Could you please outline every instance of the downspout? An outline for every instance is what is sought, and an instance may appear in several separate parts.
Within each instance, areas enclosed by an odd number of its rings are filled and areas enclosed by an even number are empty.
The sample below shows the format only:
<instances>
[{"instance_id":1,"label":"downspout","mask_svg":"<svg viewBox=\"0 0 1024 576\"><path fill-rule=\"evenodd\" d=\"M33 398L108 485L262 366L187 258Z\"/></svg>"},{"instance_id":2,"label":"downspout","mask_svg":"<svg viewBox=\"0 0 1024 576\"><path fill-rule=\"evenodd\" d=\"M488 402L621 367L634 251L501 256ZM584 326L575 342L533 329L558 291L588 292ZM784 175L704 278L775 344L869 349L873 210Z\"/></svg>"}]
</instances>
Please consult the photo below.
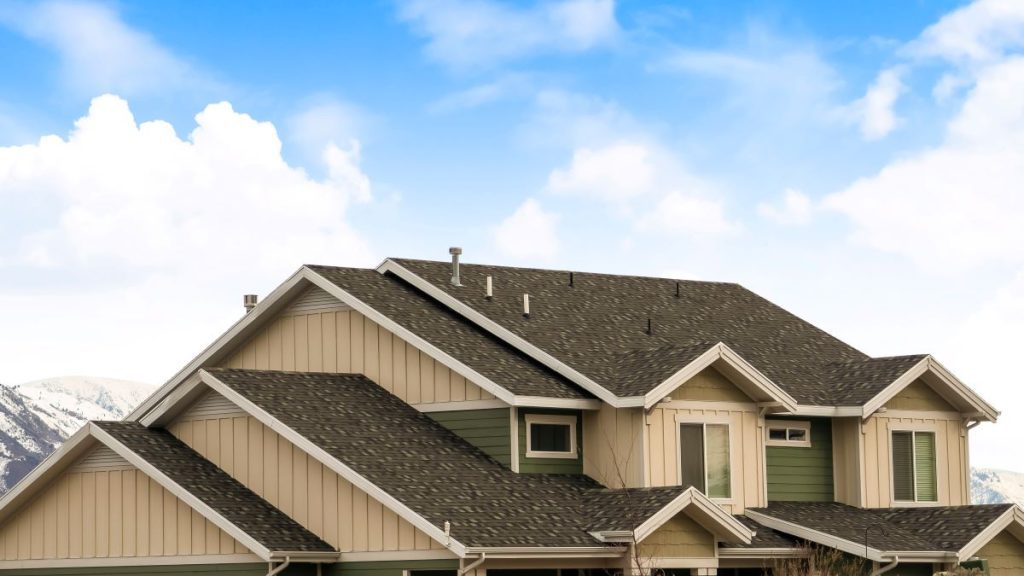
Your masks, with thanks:
<instances>
[{"instance_id":1,"label":"downspout","mask_svg":"<svg viewBox=\"0 0 1024 576\"><path fill-rule=\"evenodd\" d=\"M286 556L283 562L274 569L271 562L271 567L268 572L266 576L275 576L279 574L285 570L290 564L290 557Z\"/></svg>"},{"instance_id":2,"label":"downspout","mask_svg":"<svg viewBox=\"0 0 1024 576\"><path fill-rule=\"evenodd\" d=\"M889 564L879 568L873 571L870 576L879 576L897 567L899 560L898 555L893 557L893 561Z\"/></svg>"},{"instance_id":3,"label":"downspout","mask_svg":"<svg viewBox=\"0 0 1024 576\"><path fill-rule=\"evenodd\" d=\"M479 557L473 562L467 566L459 568L457 572L458 576L463 576L467 573L473 570L479 566L485 561L486 557L486 553L481 552Z\"/></svg>"}]
</instances>

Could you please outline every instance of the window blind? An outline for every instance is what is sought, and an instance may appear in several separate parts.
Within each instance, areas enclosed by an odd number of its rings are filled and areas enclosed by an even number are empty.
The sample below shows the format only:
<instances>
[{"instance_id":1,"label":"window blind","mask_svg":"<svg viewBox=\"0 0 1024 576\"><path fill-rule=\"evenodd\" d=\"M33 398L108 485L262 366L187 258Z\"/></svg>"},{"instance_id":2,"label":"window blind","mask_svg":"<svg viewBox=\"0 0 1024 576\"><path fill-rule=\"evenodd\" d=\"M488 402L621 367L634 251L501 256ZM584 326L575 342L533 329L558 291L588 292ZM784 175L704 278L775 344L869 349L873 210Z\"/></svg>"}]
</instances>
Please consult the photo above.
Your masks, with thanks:
<instances>
[{"instance_id":1,"label":"window blind","mask_svg":"<svg viewBox=\"0 0 1024 576\"><path fill-rule=\"evenodd\" d=\"M908 431L893 431L892 436L892 451L894 499L900 501L915 501L914 459L913 452L913 433Z\"/></svg>"},{"instance_id":2,"label":"window blind","mask_svg":"<svg viewBox=\"0 0 1024 576\"><path fill-rule=\"evenodd\" d=\"M702 492L706 492L704 462L704 428L702 424L680 424L680 459L681 483L683 487L693 486Z\"/></svg>"},{"instance_id":3,"label":"window blind","mask_svg":"<svg viewBox=\"0 0 1024 576\"><path fill-rule=\"evenodd\" d=\"M938 501L937 488L937 480L935 434L930 432L915 432L914 437L914 456L916 467L916 501L933 502Z\"/></svg>"}]
</instances>

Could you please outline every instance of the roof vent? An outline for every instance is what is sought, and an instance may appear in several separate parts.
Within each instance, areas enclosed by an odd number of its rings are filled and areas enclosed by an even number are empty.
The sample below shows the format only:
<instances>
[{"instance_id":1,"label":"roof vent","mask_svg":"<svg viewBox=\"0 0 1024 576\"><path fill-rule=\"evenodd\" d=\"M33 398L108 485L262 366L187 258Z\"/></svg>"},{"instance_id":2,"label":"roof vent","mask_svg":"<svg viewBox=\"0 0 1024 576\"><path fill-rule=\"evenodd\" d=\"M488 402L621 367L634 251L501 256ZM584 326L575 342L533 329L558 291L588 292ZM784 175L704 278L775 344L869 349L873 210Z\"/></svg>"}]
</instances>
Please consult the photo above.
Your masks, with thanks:
<instances>
[{"instance_id":1,"label":"roof vent","mask_svg":"<svg viewBox=\"0 0 1024 576\"><path fill-rule=\"evenodd\" d=\"M485 298L489 300L493 299L493 283L492 276L488 275L486 278L486 287Z\"/></svg>"},{"instance_id":2,"label":"roof vent","mask_svg":"<svg viewBox=\"0 0 1024 576\"><path fill-rule=\"evenodd\" d=\"M569 285L570 287L574 287L574 273L570 271L569 274Z\"/></svg>"},{"instance_id":3,"label":"roof vent","mask_svg":"<svg viewBox=\"0 0 1024 576\"><path fill-rule=\"evenodd\" d=\"M450 247L449 252L452 257L452 275L450 281L452 285L457 287L462 286L460 276L459 261L459 257L462 253L462 249L459 247Z\"/></svg>"},{"instance_id":4,"label":"roof vent","mask_svg":"<svg viewBox=\"0 0 1024 576\"><path fill-rule=\"evenodd\" d=\"M524 293L523 298L523 316L528 319L530 315L530 303L529 294Z\"/></svg>"},{"instance_id":5,"label":"roof vent","mask_svg":"<svg viewBox=\"0 0 1024 576\"><path fill-rule=\"evenodd\" d=\"M243 303L246 313L250 312L257 306L258 300L258 296L254 294L245 294L243 297Z\"/></svg>"}]
</instances>

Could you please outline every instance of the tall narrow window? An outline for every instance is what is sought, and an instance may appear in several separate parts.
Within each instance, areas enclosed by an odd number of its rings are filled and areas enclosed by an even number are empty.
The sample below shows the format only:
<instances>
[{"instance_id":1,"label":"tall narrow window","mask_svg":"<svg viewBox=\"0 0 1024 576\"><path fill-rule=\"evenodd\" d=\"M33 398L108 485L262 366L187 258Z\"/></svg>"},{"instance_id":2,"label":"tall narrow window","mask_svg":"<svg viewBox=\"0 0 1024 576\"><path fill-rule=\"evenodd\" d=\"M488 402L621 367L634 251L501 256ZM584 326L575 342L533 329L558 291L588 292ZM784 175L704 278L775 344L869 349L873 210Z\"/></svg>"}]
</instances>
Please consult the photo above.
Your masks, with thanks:
<instances>
[{"instance_id":1,"label":"tall narrow window","mask_svg":"<svg viewBox=\"0 0 1024 576\"><path fill-rule=\"evenodd\" d=\"M938 498L935 436L934 432L892 431L892 465L894 500L905 502L937 502Z\"/></svg>"},{"instance_id":2,"label":"tall narrow window","mask_svg":"<svg viewBox=\"0 0 1024 576\"><path fill-rule=\"evenodd\" d=\"M680 447L680 478L682 486L692 486L713 498L731 498L731 475L729 429L728 424L681 423L679 435Z\"/></svg>"}]
</instances>

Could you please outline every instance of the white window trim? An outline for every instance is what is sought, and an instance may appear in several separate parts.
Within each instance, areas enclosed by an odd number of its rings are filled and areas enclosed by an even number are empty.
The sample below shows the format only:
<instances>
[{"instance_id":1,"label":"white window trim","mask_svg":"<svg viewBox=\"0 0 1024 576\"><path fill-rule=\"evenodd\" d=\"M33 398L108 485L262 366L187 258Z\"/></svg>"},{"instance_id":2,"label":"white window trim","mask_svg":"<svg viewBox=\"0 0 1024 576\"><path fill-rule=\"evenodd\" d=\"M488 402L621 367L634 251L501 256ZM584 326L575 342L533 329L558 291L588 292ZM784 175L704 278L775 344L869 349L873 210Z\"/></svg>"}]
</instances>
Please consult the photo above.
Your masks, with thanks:
<instances>
[{"instance_id":1,"label":"white window trim","mask_svg":"<svg viewBox=\"0 0 1024 576\"><path fill-rule=\"evenodd\" d=\"M797 447L812 447L811 434L811 421L765 420L765 440L766 446ZM770 428L778 429L783 428L787 430L787 440L774 440L770 438ZM794 429L805 430L805 440L801 441L788 440L788 431Z\"/></svg>"},{"instance_id":2,"label":"white window trim","mask_svg":"<svg viewBox=\"0 0 1024 576\"><path fill-rule=\"evenodd\" d=\"M578 459L577 434L577 415L533 414L527 413L524 417L526 428L526 457L531 458ZM532 427L533 423L545 424L568 425L570 437L570 452L536 451L532 450Z\"/></svg>"},{"instance_id":3,"label":"white window trim","mask_svg":"<svg viewBox=\"0 0 1024 576\"><path fill-rule=\"evenodd\" d=\"M703 448L705 483L705 496L719 504L734 504L737 496L736 475L737 468L735 438L733 432L732 419L728 416L695 415L677 414L675 418L676 432L676 446L678 451L681 445L681 431L680 424L703 424L705 428L704 435L705 439ZM706 462L707 456L706 427L709 424L726 426L729 440L729 454L730 476L729 480L730 496L726 498L708 496L706 492L708 482L707 477L708 471ZM677 485L682 483L682 458L677 453Z\"/></svg>"},{"instance_id":4,"label":"white window trim","mask_svg":"<svg viewBox=\"0 0 1024 576\"><path fill-rule=\"evenodd\" d=\"M924 507L941 505L941 501L939 449L939 436L936 430L930 428L914 427L901 427L889 429L889 479L893 505L899 507L911 507L920 506ZM923 501L918 499L917 490L916 443L916 435L919 433L931 434L934 439L935 454L936 500ZM913 475L913 484L914 500L897 500L895 494L894 454L893 445L893 435L898 432L904 432L911 433L911 455Z\"/></svg>"}]
</instances>

